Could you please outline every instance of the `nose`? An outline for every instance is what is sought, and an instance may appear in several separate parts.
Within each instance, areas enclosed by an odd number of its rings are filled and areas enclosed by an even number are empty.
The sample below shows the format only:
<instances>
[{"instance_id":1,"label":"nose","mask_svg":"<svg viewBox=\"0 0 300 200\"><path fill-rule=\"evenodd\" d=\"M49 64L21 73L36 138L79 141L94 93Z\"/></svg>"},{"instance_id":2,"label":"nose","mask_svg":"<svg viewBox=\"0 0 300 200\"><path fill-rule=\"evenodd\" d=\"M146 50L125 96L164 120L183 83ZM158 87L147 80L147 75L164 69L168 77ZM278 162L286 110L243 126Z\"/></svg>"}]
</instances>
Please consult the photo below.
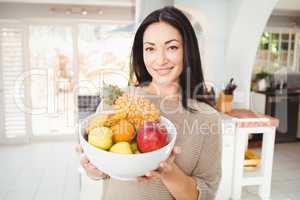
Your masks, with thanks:
<instances>
[{"instance_id":1,"label":"nose","mask_svg":"<svg viewBox=\"0 0 300 200\"><path fill-rule=\"evenodd\" d=\"M157 59L157 63L158 65L162 65L166 64L167 60L166 54L164 50L159 50L161 51L158 51Z\"/></svg>"}]
</instances>

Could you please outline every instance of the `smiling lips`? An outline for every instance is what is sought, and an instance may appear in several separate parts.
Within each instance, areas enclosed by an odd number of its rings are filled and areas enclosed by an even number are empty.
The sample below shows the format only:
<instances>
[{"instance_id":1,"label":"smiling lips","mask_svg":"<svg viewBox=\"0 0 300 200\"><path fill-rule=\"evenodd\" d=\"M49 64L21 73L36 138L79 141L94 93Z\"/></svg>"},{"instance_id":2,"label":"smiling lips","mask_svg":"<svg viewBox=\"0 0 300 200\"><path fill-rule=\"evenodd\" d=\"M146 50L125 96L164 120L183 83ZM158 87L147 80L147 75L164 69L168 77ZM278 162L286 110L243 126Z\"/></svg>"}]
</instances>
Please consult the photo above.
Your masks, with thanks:
<instances>
[{"instance_id":1,"label":"smiling lips","mask_svg":"<svg viewBox=\"0 0 300 200\"><path fill-rule=\"evenodd\" d=\"M157 75L163 76L169 74L174 67L166 67L162 68L158 68L153 70L155 71L159 74Z\"/></svg>"}]
</instances>

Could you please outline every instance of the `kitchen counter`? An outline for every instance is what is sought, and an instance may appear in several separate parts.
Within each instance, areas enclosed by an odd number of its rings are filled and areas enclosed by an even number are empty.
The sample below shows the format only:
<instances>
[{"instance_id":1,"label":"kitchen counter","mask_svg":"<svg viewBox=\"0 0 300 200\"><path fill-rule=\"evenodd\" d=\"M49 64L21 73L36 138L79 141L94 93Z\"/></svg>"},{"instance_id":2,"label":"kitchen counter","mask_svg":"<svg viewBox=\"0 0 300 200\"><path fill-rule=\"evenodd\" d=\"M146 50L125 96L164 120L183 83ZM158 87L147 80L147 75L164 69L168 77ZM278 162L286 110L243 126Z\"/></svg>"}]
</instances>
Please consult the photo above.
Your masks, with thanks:
<instances>
[{"instance_id":1,"label":"kitchen counter","mask_svg":"<svg viewBox=\"0 0 300 200\"><path fill-rule=\"evenodd\" d=\"M239 122L237 123L236 124L237 127L261 127L272 126L277 127L279 124L279 120L275 118L268 115L261 114L255 113L253 111L245 109L233 109L232 111L228 113L229 116L239 119Z\"/></svg>"},{"instance_id":2,"label":"kitchen counter","mask_svg":"<svg viewBox=\"0 0 300 200\"><path fill-rule=\"evenodd\" d=\"M267 95L270 96L285 96L289 95L293 96L296 95L300 95L300 89L290 90L285 89L281 90L273 90L257 91L252 91L254 92Z\"/></svg>"}]
</instances>

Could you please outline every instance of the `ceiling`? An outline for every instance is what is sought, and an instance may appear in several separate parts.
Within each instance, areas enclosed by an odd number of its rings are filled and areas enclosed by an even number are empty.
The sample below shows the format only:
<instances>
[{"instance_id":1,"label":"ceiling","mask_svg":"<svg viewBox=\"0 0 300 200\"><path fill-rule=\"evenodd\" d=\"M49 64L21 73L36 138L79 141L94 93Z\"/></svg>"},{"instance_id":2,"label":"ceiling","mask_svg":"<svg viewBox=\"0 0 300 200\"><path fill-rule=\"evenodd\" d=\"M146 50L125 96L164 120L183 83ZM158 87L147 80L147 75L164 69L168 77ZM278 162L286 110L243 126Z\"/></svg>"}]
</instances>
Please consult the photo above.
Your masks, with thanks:
<instances>
[{"instance_id":1,"label":"ceiling","mask_svg":"<svg viewBox=\"0 0 300 200\"><path fill-rule=\"evenodd\" d=\"M279 10L283 10L298 11L296 10L300 11L300 0L279 0L275 8L275 9Z\"/></svg>"},{"instance_id":2,"label":"ceiling","mask_svg":"<svg viewBox=\"0 0 300 200\"><path fill-rule=\"evenodd\" d=\"M83 0L85 1L79 0L42 0L44 1L38 0L0 0L0 4L1 2L14 3L28 3L47 4L65 4L80 5L84 4L85 5L91 5L108 6L127 7L131 7L135 6L135 0Z\"/></svg>"},{"instance_id":3,"label":"ceiling","mask_svg":"<svg viewBox=\"0 0 300 200\"><path fill-rule=\"evenodd\" d=\"M84 0L86 1L78 0L42 0L44 1L36 0L0 0L0 2L15 3L28 3L49 4L64 4L83 5L81 4L88 5L93 5L110 6L131 7L135 6L135 4L136 0ZM275 10L280 10L295 11L299 10L300 12L300 0L278 0L278 2L275 8Z\"/></svg>"},{"instance_id":4,"label":"ceiling","mask_svg":"<svg viewBox=\"0 0 300 200\"><path fill-rule=\"evenodd\" d=\"M279 0L272 14L274 15L281 16L299 17L300 17L300 0Z\"/></svg>"}]
</instances>

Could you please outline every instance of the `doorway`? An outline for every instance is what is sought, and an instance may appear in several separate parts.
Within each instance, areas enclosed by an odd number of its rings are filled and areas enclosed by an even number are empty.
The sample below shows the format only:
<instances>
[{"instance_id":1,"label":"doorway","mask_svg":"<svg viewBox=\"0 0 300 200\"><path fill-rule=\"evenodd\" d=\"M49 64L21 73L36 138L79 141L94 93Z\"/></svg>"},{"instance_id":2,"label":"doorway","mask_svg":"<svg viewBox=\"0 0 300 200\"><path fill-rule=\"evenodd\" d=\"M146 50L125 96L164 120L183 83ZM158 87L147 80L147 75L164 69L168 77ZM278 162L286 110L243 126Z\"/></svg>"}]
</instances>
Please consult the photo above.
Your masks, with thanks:
<instances>
[{"instance_id":1,"label":"doorway","mask_svg":"<svg viewBox=\"0 0 300 200\"><path fill-rule=\"evenodd\" d=\"M0 135L0 143L10 137L11 143L16 143L20 137L20 143L25 143L34 140L60 140L64 138L75 138L75 128L78 121L77 98L88 95L99 95L101 83L116 84L121 87L127 86L129 75L129 60L133 36L133 31L127 23L110 23L102 24L86 22L79 23L69 22L49 22L33 21L28 23L1 24L0 52L1 74L0 94L3 105L0 109L0 125L3 131ZM18 78L25 75L24 83L19 83L19 100L26 109L18 112L14 101L14 84Z\"/></svg>"}]
</instances>

